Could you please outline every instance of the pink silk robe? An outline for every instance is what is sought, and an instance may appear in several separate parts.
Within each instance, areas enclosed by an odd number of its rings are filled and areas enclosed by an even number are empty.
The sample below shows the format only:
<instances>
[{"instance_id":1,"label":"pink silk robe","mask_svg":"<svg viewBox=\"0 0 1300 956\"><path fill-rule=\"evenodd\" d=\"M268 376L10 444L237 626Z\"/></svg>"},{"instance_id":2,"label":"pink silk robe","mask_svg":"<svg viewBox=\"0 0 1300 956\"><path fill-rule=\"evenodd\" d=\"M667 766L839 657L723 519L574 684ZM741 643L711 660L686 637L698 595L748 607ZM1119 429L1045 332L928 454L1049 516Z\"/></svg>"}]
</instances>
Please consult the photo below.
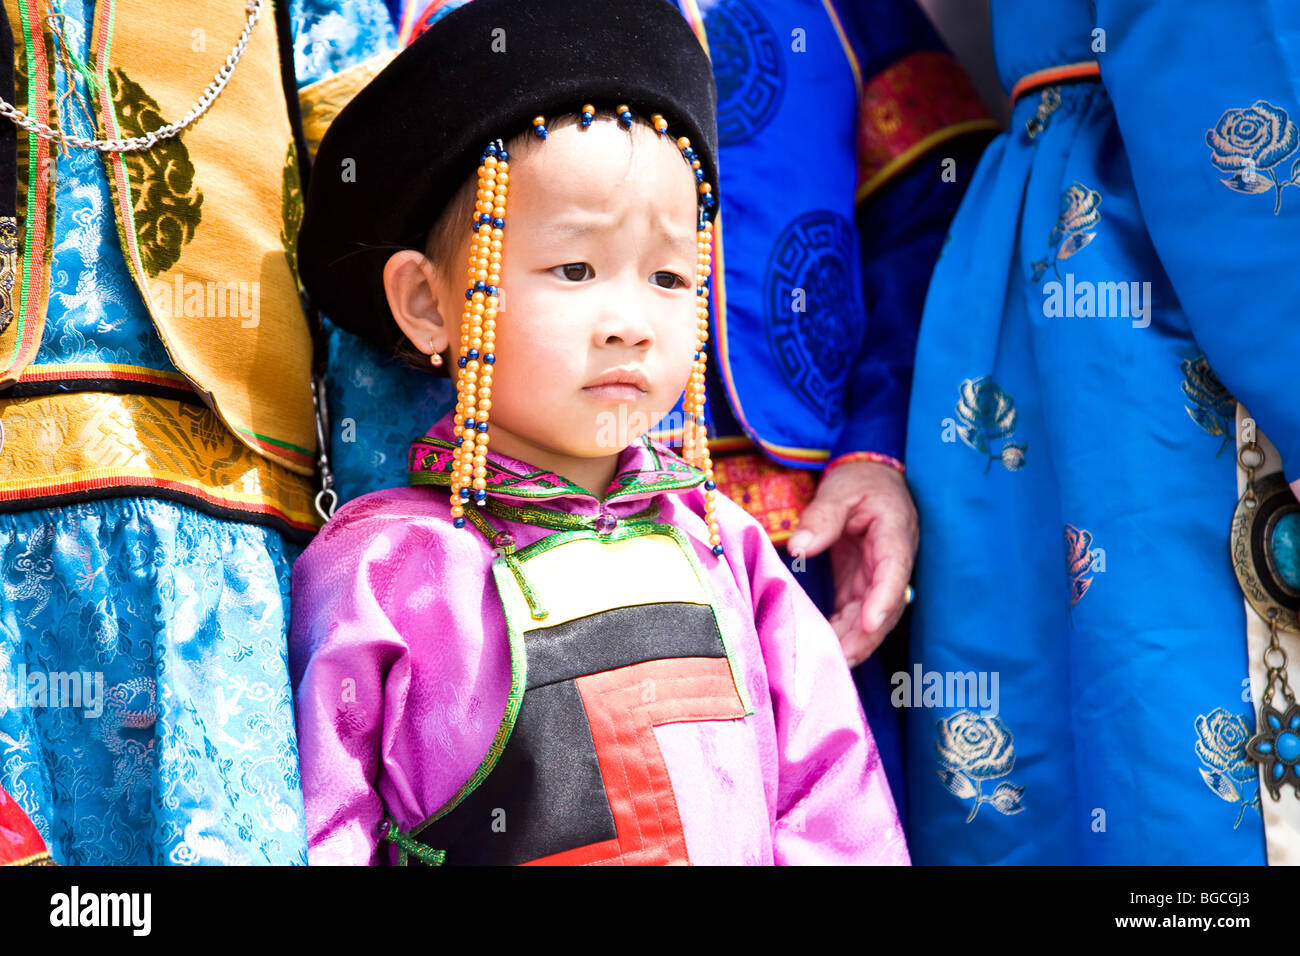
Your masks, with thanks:
<instances>
[{"instance_id":1,"label":"pink silk robe","mask_svg":"<svg viewBox=\"0 0 1300 956\"><path fill-rule=\"evenodd\" d=\"M512 693L512 647L501 593L511 579L494 577L494 548L476 527L453 528L447 488L422 485L370 493L344 505L294 564L290 652L311 864L363 864L397 861L396 847L381 848L376 826L387 814L403 832L417 827L444 807L483 763L508 711ZM717 513L725 553L713 556L704 519L703 475L661 445L636 442L620 453L616 475L603 503L560 477L500 454L490 453L489 501L593 519L604 511L626 529L628 517L654 504L703 573L731 667L725 689L752 712L742 718L666 721L654 726L649 746L671 782L668 812L685 848L673 861L706 864L908 864L906 843L881 765L834 631L783 564L760 525L736 504L718 494ZM411 472L433 481L446 479L451 412L412 445ZM490 523L513 534L516 551L557 531L488 514ZM619 590L581 577L550 593L548 604L579 598L589 590ZM640 855L628 852L618 862L665 860L653 846ZM619 844L633 841L617 811Z\"/></svg>"}]
</instances>

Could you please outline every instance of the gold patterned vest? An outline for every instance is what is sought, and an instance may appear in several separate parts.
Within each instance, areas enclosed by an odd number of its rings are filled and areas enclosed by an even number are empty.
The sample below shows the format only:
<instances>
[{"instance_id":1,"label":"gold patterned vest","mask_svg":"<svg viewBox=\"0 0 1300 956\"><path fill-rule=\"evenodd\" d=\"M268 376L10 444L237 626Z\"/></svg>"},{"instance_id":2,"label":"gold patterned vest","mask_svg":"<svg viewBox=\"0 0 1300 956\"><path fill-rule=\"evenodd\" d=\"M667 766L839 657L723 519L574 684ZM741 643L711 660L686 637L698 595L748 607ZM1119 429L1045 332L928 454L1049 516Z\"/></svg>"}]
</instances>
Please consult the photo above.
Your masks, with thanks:
<instances>
[{"instance_id":1,"label":"gold patterned vest","mask_svg":"<svg viewBox=\"0 0 1300 956\"><path fill-rule=\"evenodd\" d=\"M13 190L1 199L0 261L0 510L54 505L94 497L143 494L177 499L223 517L267 523L299 538L320 526L312 505L316 442L311 381L312 336L300 302L293 258L302 203L294 130L297 106L285 98L292 81L287 11L263 0L261 14L227 84L206 112L176 135L146 149L103 153L119 239L130 274L178 373L107 363L35 365L46 318L54 227L57 144L14 126L9 133ZM154 0L98 0L88 34L88 67L95 77L94 118L98 139L136 137L185 116L222 66L248 20L244 4L222 0L159 3ZM60 128L55 72L61 68L44 0L3 0L13 44L13 84L6 95L28 118Z\"/></svg>"}]
</instances>

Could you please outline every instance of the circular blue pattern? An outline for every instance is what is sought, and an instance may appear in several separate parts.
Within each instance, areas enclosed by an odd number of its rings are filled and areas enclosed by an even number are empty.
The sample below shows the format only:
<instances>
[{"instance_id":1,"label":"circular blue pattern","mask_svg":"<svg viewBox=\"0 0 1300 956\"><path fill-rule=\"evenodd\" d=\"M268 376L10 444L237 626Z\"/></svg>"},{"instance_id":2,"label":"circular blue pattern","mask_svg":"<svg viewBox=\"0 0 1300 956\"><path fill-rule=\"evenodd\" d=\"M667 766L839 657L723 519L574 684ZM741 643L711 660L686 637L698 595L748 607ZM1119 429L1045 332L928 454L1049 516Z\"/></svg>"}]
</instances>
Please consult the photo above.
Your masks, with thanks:
<instances>
[{"instance_id":1,"label":"circular blue pattern","mask_svg":"<svg viewBox=\"0 0 1300 956\"><path fill-rule=\"evenodd\" d=\"M1293 512L1283 516L1276 523L1271 534L1270 547L1276 568L1284 583L1292 589L1300 590L1300 512Z\"/></svg>"},{"instance_id":2,"label":"circular blue pattern","mask_svg":"<svg viewBox=\"0 0 1300 956\"><path fill-rule=\"evenodd\" d=\"M771 120L781 104L786 81L782 47L777 35L755 7L745 0L722 0L703 12L718 95L717 120L719 147L725 147L749 139Z\"/></svg>"},{"instance_id":3,"label":"circular blue pattern","mask_svg":"<svg viewBox=\"0 0 1300 956\"><path fill-rule=\"evenodd\" d=\"M855 248L852 224L844 217L828 210L816 210L798 217L785 228L774 246L766 271L764 297L770 353L801 400L831 428L841 424L844 417L845 382L852 362L860 352L866 318L849 262Z\"/></svg>"}]
</instances>

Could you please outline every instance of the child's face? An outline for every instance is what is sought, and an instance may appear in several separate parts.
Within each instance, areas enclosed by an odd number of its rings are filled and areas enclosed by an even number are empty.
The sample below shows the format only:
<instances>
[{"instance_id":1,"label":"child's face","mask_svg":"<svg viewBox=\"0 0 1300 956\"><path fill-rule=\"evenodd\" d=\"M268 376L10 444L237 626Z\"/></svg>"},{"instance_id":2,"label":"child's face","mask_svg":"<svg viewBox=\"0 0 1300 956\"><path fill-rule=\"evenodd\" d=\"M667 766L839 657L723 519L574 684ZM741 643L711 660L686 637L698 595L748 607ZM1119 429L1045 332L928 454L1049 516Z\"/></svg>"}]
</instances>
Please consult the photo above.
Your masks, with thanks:
<instances>
[{"instance_id":1,"label":"child's face","mask_svg":"<svg viewBox=\"0 0 1300 956\"><path fill-rule=\"evenodd\" d=\"M498 319L490 417L493 448L543 465L548 457L595 458L616 454L666 415L688 382L697 338L696 292L697 244L696 181L673 141L637 123L629 132L613 121L560 128L511 157L502 258L503 309ZM595 384L613 371L628 371L640 383L602 386ZM462 258L450 275L463 304L465 264ZM451 319L448 343L457 356L460 314Z\"/></svg>"}]
</instances>

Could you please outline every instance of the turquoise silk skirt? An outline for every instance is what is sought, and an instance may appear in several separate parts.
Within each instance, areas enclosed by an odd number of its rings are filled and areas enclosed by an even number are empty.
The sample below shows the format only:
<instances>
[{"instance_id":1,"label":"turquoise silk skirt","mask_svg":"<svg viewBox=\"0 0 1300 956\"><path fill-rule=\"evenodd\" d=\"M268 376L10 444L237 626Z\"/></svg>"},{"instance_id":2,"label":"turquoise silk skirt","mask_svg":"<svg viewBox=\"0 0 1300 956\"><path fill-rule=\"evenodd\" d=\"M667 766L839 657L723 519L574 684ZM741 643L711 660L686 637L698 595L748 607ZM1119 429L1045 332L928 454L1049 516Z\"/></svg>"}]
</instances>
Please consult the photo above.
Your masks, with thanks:
<instances>
[{"instance_id":1,"label":"turquoise silk skirt","mask_svg":"<svg viewBox=\"0 0 1300 956\"><path fill-rule=\"evenodd\" d=\"M219 520L168 500L119 498L0 515L0 564L3 568L0 643L0 782L33 821L60 864L306 864L306 835L286 655L291 565L302 549L265 526Z\"/></svg>"}]
</instances>

